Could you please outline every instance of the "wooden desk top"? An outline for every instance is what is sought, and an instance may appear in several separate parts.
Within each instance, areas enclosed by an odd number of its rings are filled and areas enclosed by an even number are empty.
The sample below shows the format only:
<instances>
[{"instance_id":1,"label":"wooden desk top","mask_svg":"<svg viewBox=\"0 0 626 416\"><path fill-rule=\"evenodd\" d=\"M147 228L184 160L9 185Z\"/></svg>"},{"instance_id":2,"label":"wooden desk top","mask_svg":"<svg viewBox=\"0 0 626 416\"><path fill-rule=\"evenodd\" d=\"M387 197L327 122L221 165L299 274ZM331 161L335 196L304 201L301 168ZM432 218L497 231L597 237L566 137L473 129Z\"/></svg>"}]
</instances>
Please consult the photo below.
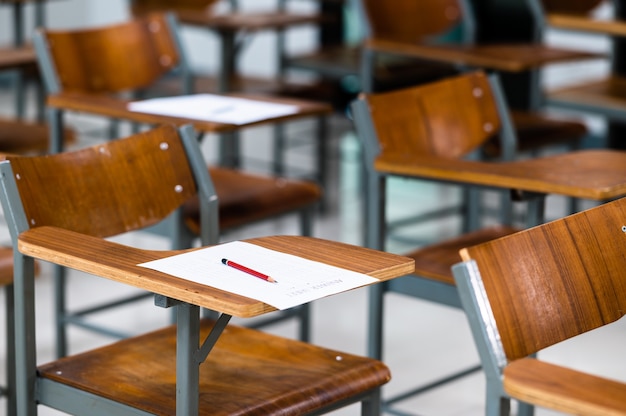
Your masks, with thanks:
<instances>
[{"instance_id":1,"label":"wooden desk top","mask_svg":"<svg viewBox=\"0 0 626 416\"><path fill-rule=\"evenodd\" d=\"M207 13L204 14L191 11L178 11L177 14L179 21L184 24L201 26L220 31L227 32L244 31L251 32L270 29L282 29L290 26L319 23L324 18L317 14L299 14L283 12L238 13L218 14L214 15Z\"/></svg>"},{"instance_id":2,"label":"wooden desk top","mask_svg":"<svg viewBox=\"0 0 626 416\"><path fill-rule=\"evenodd\" d=\"M626 115L624 110L626 107L626 78L618 76L610 76L601 79L548 91L546 95L549 102L553 103L557 103L562 106L570 106L574 108L580 105L588 109L595 109L598 113L607 115L609 118L626 119Z\"/></svg>"},{"instance_id":3,"label":"wooden desk top","mask_svg":"<svg viewBox=\"0 0 626 416\"><path fill-rule=\"evenodd\" d=\"M138 264L195 249L176 251L156 251L139 249L54 227L38 227L22 233L19 238L18 249L24 254L113 280L178 300L239 317L252 317L275 310L275 308L262 302L175 277L136 265ZM245 241L270 249L366 274L382 281L412 273L414 269L414 261L410 258L331 241L299 236L270 236Z\"/></svg>"},{"instance_id":4,"label":"wooden desk top","mask_svg":"<svg viewBox=\"0 0 626 416\"><path fill-rule=\"evenodd\" d=\"M424 178L457 183L514 189L545 194L555 194L602 201L626 195L626 152L611 150L584 150L531 159L498 163L427 157L412 157L408 155L383 155L376 160L374 166L377 171L389 174Z\"/></svg>"},{"instance_id":5,"label":"wooden desk top","mask_svg":"<svg viewBox=\"0 0 626 416\"><path fill-rule=\"evenodd\" d=\"M471 67L490 69L506 72L521 72L537 68L547 64L592 59L606 58L601 54L549 47L541 44L505 44L479 45L443 44L439 45L425 44L409 44L378 39L370 39L365 41L365 47L380 52L385 52L404 55L424 59Z\"/></svg>"},{"instance_id":6,"label":"wooden desk top","mask_svg":"<svg viewBox=\"0 0 626 416\"><path fill-rule=\"evenodd\" d=\"M626 21L622 21L611 19L596 19L583 15L572 15L551 13L547 15L548 25L554 28L559 29L587 32L610 35L611 36L626 36Z\"/></svg>"},{"instance_id":7,"label":"wooden desk top","mask_svg":"<svg viewBox=\"0 0 626 416\"><path fill-rule=\"evenodd\" d=\"M9 69L13 69L26 66L37 65L37 61L36 54L33 48L29 46L23 47L6 47L0 48L0 70Z\"/></svg>"},{"instance_id":8,"label":"wooden desk top","mask_svg":"<svg viewBox=\"0 0 626 416\"><path fill-rule=\"evenodd\" d=\"M268 102L284 104L295 105L299 107L299 112L282 117L268 119L244 125L236 125L205 121L194 119L135 112L127 109L128 100L124 100L108 96L100 96L77 93L50 94L46 100L49 107L88 113L143 123L154 124L173 124L179 126L186 124L192 124L197 131L219 133L233 131L246 127L267 123L271 123L309 116L328 114L332 113L332 107L328 104L292 99L249 94L239 94L235 93L227 95Z\"/></svg>"}]
</instances>

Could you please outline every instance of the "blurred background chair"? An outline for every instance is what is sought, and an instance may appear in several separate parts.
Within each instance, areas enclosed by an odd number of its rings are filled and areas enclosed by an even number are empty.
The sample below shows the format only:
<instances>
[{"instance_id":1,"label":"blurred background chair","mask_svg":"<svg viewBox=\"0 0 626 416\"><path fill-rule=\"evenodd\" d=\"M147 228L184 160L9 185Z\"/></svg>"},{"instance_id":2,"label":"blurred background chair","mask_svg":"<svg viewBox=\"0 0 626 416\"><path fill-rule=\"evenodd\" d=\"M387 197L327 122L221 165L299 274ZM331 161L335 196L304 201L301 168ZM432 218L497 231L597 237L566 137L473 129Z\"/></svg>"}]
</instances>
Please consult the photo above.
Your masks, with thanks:
<instances>
[{"instance_id":1,"label":"blurred background chair","mask_svg":"<svg viewBox=\"0 0 626 416\"><path fill-rule=\"evenodd\" d=\"M463 262L454 266L455 281L476 342L487 378L487 415L509 415L508 397L561 412L582 415L623 414L626 407L626 384L574 369L577 363L564 366L528 357L553 345L617 321L624 316L626 298L624 220L626 213L626 199L622 199L504 238L461 250ZM601 354L602 345L598 345L595 354Z\"/></svg>"},{"instance_id":2,"label":"blurred background chair","mask_svg":"<svg viewBox=\"0 0 626 416\"><path fill-rule=\"evenodd\" d=\"M157 0L134 0L131 5L132 16L139 17L156 12L170 12L175 13L182 26L186 27L206 30L217 35L219 43L219 66L217 74L193 74L192 89L196 92L241 92L273 95L279 97L287 96L282 89L282 81L243 76L238 69L238 62L245 48L257 34L271 32L281 33L289 29L315 24L322 20L317 13L292 12L280 7L275 9L247 11L236 1L194 0L175 3ZM328 124L325 116L321 116L313 124L313 140L305 136L312 136L306 129L298 128L288 133L287 127L282 123L275 123L271 170L274 174L285 175L291 171L293 176L311 178L316 181L323 187L327 186L328 157L327 150ZM239 168L245 162L242 158L241 141L238 132L231 132L223 139L220 147L225 149L220 157L221 164ZM317 159L311 173L296 163L290 163L286 155L289 145L311 145ZM314 96L299 96L308 100L314 99Z\"/></svg>"},{"instance_id":3,"label":"blurred background chair","mask_svg":"<svg viewBox=\"0 0 626 416\"><path fill-rule=\"evenodd\" d=\"M548 28L573 34L592 34L608 44L608 59L607 70L600 76L589 77L583 70L575 80L550 89L546 93L546 104L554 108L569 110L583 114L599 116L605 122L606 126L600 139L610 148L622 149L626 148L623 136L626 114L626 103L624 99L626 88L626 73L624 61L624 46L623 37L626 33L626 19L623 6L618 2L610 2L595 0L585 0L574 2L554 0L534 0L537 4L536 8L542 8L544 19L541 24ZM608 4L612 3L612 8L607 8Z\"/></svg>"},{"instance_id":4,"label":"blurred background chair","mask_svg":"<svg viewBox=\"0 0 626 416\"><path fill-rule=\"evenodd\" d=\"M118 98L133 91L141 91L172 69L178 69L182 75L181 84L188 87L188 69L177 36L175 18L157 14L149 17L101 28L67 31L41 31L35 37L40 63L48 91L48 101L53 143L64 123L64 112L76 111L140 122L182 124L193 120L153 115L144 118L141 113L134 113L127 110L128 99ZM220 232L283 215L300 215L302 235L311 235L315 208L321 197L321 189L313 182L251 174L244 171L216 166L209 169L215 181L220 203ZM57 351L60 356L67 354L66 326L70 324L97 329L83 318L91 311L102 311L106 305L98 305L83 311L67 311L65 298L66 284L62 269L58 269L56 298L58 341ZM200 224L199 212L201 208L197 200L192 198L186 204L182 221L186 227L161 231L171 238L173 248L190 247L199 234ZM300 337L306 340L309 336L309 312L307 305L287 313L290 317L295 311L301 322ZM196 120L195 127L199 133L221 128L220 124ZM106 333L115 336L126 336L109 327ZM129 297L128 302L145 297L141 294ZM324 107L312 106L314 114ZM112 305L128 303L116 299ZM223 125L231 130L238 127Z\"/></svg>"},{"instance_id":5,"label":"blurred background chair","mask_svg":"<svg viewBox=\"0 0 626 416\"><path fill-rule=\"evenodd\" d=\"M476 40L476 33L480 30L472 12L472 6L467 2L457 0L421 2L396 0L388 2L363 1L364 12L370 27L370 32L364 42L360 74L364 92L382 91L376 81L376 73L381 61L392 59L412 59L415 66L426 68L432 81L475 69L498 73L500 78L517 79L526 86L528 80L532 81L523 93L503 88L507 107L511 114L512 123L517 139L514 152L519 156L523 154L537 155L548 149L567 150L577 148L588 135L588 129L582 120L549 114L542 109L536 96L541 93L539 82L539 71L542 66L557 62L595 58L592 54L553 48L534 42L519 43L500 41L489 44L482 44ZM446 207L416 218L401 220L400 225L411 221L417 222L449 215L458 216L476 208L467 206L471 203L462 193L459 203L453 203ZM492 135L490 143L485 143L482 148L482 156L491 159L503 158L501 143L498 135ZM568 214L576 210L576 201L571 197L567 208ZM471 224L461 223L462 232L471 230ZM422 24L411 24L416 17ZM412 85L419 85L418 80L414 80ZM511 153L503 159L512 158ZM421 82L429 81L427 76Z\"/></svg>"}]
</instances>

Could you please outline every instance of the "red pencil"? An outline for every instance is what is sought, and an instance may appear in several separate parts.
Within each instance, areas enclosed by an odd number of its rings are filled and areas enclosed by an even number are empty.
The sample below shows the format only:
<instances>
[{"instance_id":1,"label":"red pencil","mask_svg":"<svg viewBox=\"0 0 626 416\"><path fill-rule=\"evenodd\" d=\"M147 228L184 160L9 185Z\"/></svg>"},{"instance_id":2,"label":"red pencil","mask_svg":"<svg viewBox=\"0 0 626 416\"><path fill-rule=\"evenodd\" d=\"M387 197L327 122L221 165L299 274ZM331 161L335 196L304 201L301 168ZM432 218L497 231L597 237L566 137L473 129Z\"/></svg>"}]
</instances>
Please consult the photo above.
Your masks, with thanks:
<instances>
[{"instance_id":1,"label":"red pencil","mask_svg":"<svg viewBox=\"0 0 626 416\"><path fill-rule=\"evenodd\" d=\"M229 260L222 258L222 263L226 265L249 274L251 275L272 283L277 283L277 281L271 277L242 265Z\"/></svg>"}]
</instances>

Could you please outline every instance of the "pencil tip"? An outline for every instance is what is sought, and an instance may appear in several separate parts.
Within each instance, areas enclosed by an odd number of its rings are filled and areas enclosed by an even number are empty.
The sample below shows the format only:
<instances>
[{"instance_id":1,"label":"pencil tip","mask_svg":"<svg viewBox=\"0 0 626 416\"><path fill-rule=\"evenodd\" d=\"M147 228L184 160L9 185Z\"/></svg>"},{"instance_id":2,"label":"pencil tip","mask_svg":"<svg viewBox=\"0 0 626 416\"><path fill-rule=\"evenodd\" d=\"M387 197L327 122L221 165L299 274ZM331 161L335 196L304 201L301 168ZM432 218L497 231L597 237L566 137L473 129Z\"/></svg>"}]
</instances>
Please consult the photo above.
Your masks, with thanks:
<instances>
[{"instance_id":1,"label":"pencil tip","mask_svg":"<svg viewBox=\"0 0 626 416\"><path fill-rule=\"evenodd\" d=\"M221 260L222 264L227 264L227 259L224 258Z\"/></svg>"}]
</instances>

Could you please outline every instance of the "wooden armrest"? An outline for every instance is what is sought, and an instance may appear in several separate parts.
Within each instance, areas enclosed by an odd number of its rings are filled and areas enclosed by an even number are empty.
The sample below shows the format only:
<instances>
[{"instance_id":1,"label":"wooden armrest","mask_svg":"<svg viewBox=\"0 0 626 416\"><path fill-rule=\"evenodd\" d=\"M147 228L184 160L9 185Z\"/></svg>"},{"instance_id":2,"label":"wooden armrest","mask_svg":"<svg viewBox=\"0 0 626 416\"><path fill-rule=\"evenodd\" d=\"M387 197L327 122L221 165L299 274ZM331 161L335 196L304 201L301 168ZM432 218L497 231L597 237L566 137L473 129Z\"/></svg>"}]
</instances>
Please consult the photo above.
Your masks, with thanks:
<instances>
[{"instance_id":1,"label":"wooden armrest","mask_svg":"<svg viewBox=\"0 0 626 416\"><path fill-rule=\"evenodd\" d=\"M619 119L623 117L624 110L626 103L626 78L619 76L612 75L601 79L589 81L549 91L547 95L549 103L557 103L561 106L569 106L573 108L580 108L581 106L588 110L604 114L611 118L615 117Z\"/></svg>"},{"instance_id":2,"label":"wooden armrest","mask_svg":"<svg viewBox=\"0 0 626 416\"><path fill-rule=\"evenodd\" d=\"M426 157L417 157L410 155L398 154L382 155L375 161L374 166L377 171L388 174L491 187L505 188L547 194L556 194L602 201L618 197L626 193L626 152L607 150L584 150L525 160L497 163Z\"/></svg>"},{"instance_id":3,"label":"wooden armrest","mask_svg":"<svg viewBox=\"0 0 626 416\"><path fill-rule=\"evenodd\" d=\"M549 47L541 44L509 44L463 45L443 44L439 45L425 44L409 44L379 39L370 39L365 41L365 47L377 51L398 54L470 67L483 68L509 72L520 72L535 69L550 63L569 62L586 59L594 59L603 58L607 55Z\"/></svg>"},{"instance_id":4,"label":"wooden armrest","mask_svg":"<svg viewBox=\"0 0 626 416\"><path fill-rule=\"evenodd\" d=\"M626 415L626 384L530 358L526 358L512 362L504 368L504 390L512 397L533 404L556 410L574 414L597 415Z\"/></svg>"},{"instance_id":5,"label":"wooden armrest","mask_svg":"<svg viewBox=\"0 0 626 416\"><path fill-rule=\"evenodd\" d=\"M219 31L232 32L240 31L244 32L252 32L271 29L278 30L293 26L308 24L316 24L325 19L322 15L309 13L273 12L249 13L233 13L219 14L201 13L182 10L177 12L178 19L184 24L200 26Z\"/></svg>"},{"instance_id":6,"label":"wooden armrest","mask_svg":"<svg viewBox=\"0 0 626 416\"><path fill-rule=\"evenodd\" d=\"M28 230L19 236L18 249L23 254L84 272L113 280L188 303L240 317L251 317L275 310L275 308L259 301L172 276L136 265L138 264L195 249L176 251L159 251L139 249L74 232L54 227L39 227ZM382 281L410 273L414 270L414 263L412 259L355 246L308 237L294 236L274 236L252 239L246 241L260 246L358 272L367 274Z\"/></svg>"},{"instance_id":7,"label":"wooden armrest","mask_svg":"<svg viewBox=\"0 0 626 416\"><path fill-rule=\"evenodd\" d=\"M306 116L316 116L332 113L332 107L326 104L293 99L286 99L255 94L240 94L234 93L228 95L247 99L298 106L298 111L289 115L271 118L243 125L237 125L206 121L190 118L177 117L131 111L127 108L129 101L105 95L86 94L73 92L48 95L47 102L48 107L65 110L90 113L107 117L118 118L141 123L154 124L171 124L179 126L186 124L192 124L197 131L219 133L237 130L246 127L271 122L285 121Z\"/></svg>"},{"instance_id":8,"label":"wooden armrest","mask_svg":"<svg viewBox=\"0 0 626 416\"><path fill-rule=\"evenodd\" d=\"M594 19L587 16L551 13L547 15L547 19L549 26L560 29L589 32L614 36L626 36L626 22L612 19Z\"/></svg>"}]
</instances>

